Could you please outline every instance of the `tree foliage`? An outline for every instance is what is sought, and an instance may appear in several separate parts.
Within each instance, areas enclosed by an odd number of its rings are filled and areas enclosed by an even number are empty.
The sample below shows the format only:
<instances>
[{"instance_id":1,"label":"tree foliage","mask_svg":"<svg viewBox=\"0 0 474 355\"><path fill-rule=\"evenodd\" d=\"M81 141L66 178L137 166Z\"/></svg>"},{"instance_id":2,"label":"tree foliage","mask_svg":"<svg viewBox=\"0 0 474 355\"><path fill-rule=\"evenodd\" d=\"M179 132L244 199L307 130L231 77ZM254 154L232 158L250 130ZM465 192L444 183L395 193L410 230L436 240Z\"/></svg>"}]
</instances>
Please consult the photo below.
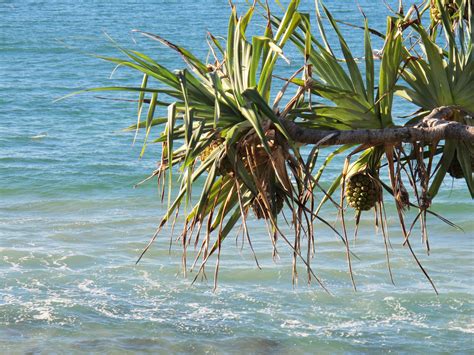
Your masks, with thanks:
<instances>
[{"instance_id":1,"label":"tree foliage","mask_svg":"<svg viewBox=\"0 0 474 355\"><path fill-rule=\"evenodd\" d=\"M309 280L314 279L325 287L310 267L314 251L314 230L322 226L332 229L345 245L348 264L352 280L351 253L346 223L349 208L355 211L356 233L362 211L374 209L376 224L383 232L390 275L389 248L384 202L391 197L395 201L404 241L422 270L431 281L413 252L410 236L415 225L420 222L424 243L429 251L426 223L427 214L435 214L430 207L446 175L464 179L472 197L474 193L472 174L474 150L473 140L444 140L381 144L353 143L332 147L329 155L322 162L318 159L321 149L333 135L340 131L390 129L398 127L421 127L427 114L440 107L448 107L449 111L442 119L471 126L474 109L474 64L472 46L473 21L471 1L427 1L420 7L412 6L405 13L402 7L388 17L385 32L370 28L367 18L360 27L364 45L364 58L354 56L340 28L341 24L321 2L316 2L316 21L312 23L310 15L299 11L299 0L292 0L281 15L275 15L267 4L256 0L241 17L232 4L226 39L209 34L207 40L212 61L203 62L186 49L148 32L137 32L174 50L186 62L186 68L173 72L145 54L117 46L123 57L100 57L117 65L132 68L143 77L141 86L95 88L86 91L110 90L131 92L139 96L137 121L129 130L145 129L144 154L152 129L160 134L151 142L163 145L159 166L154 173L162 187L161 196L168 203L167 211L145 252L166 223L174 224L185 204L184 226L179 238L183 248L183 270L198 268L197 276L204 271L207 261L215 254L218 263L224 241L238 224L245 240L253 247L246 220L252 215L266 223L275 254L278 239L282 239L294 253L293 273L296 280L298 259L306 267ZM276 66L278 60L286 60L285 47L294 45L302 55L304 65L288 78L282 78ZM329 131L327 136L314 145L303 144L287 130L289 122L298 128ZM417 111L404 119L402 123L394 121L392 110L395 94L417 106ZM326 169L336 155L345 155L345 164L326 190L319 182L327 182ZM327 203L339 212L341 224L335 227L320 216L321 207ZM258 11L265 17L266 25L261 35L248 36L248 26ZM383 48L378 52L372 48L372 36L383 38ZM413 221L407 222L404 211L410 207L418 211ZM196 249L193 262L189 263L186 257L189 246ZM292 241L283 231L285 224L294 229ZM296 88L294 96L285 95L289 87ZM330 43L328 32L335 35L337 43ZM191 197L199 189L197 202Z\"/></svg>"}]
</instances>

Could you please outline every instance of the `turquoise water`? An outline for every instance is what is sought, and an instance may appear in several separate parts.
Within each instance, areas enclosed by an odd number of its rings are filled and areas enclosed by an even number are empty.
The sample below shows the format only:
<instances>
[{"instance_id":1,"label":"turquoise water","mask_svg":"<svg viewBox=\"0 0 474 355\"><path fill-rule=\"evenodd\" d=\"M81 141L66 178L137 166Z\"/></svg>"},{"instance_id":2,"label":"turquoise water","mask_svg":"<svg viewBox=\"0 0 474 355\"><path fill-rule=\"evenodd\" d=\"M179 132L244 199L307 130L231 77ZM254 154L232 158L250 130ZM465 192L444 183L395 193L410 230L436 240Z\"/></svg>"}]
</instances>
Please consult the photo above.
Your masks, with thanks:
<instances>
[{"instance_id":1,"label":"turquoise water","mask_svg":"<svg viewBox=\"0 0 474 355\"><path fill-rule=\"evenodd\" d=\"M365 352L474 353L474 279L473 206L462 183L447 181L434 209L461 226L465 232L456 231L433 217L429 219L432 254L427 256L419 239L414 242L416 251L441 292L437 297L402 243L393 209L389 210L392 264L396 286L391 285L386 268L382 236L374 232L370 216L365 217L354 251L361 260L353 260L358 292L353 292L347 272L343 246L328 229L318 226L314 268L333 294L329 296L316 285L307 286L303 269L296 289L291 284L291 253L281 242L279 259L274 263L264 225L251 221L252 236L262 270L257 269L247 246L241 251L232 238L226 240L217 293L212 291L212 271L209 280L191 285L192 277L182 278L179 245L168 252L170 230L166 230L139 265L133 265L163 213L154 182L134 190L132 186L154 168L159 147L151 147L144 159L138 161L139 145L131 147L132 136L119 130L134 121L135 103L99 100L88 94L53 104L53 100L80 88L105 85L139 84L140 78L123 69L109 78L113 67L83 53L117 54L104 37L104 31L126 45L152 54L174 69L183 65L175 55L157 44L131 35L130 30L137 28L160 34L193 50L203 59L207 55L204 39L206 31L224 35L228 12L227 1L65 1L0 1L0 246L0 348L3 353L95 352L268 353ZM360 1L374 27L383 27L387 10L381 1ZM327 1L337 17L352 21L361 20L353 2ZM345 29L352 47L361 53L360 32ZM323 211L333 221L332 210Z\"/></svg>"}]
</instances>

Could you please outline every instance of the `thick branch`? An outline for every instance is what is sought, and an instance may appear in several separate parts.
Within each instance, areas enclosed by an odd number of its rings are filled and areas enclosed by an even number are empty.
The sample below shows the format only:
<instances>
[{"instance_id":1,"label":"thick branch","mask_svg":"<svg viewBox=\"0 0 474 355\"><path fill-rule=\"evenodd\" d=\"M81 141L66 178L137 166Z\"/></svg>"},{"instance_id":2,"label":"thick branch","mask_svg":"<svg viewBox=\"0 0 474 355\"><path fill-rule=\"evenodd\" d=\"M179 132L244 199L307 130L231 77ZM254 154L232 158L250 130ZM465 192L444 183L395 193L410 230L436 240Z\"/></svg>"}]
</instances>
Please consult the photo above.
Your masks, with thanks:
<instances>
[{"instance_id":1,"label":"thick branch","mask_svg":"<svg viewBox=\"0 0 474 355\"><path fill-rule=\"evenodd\" d=\"M396 127L381 129L364 129L340 131L330 130L320 130L302 127L291 121L282 119L281 121L288 132L290 137L296 142L308 144L334 145L351 144L361 144L378 145L390 143L393 144L404 142L436 142L440 140L449 139L461 140L474 143L474 127L462 124L458 122L446 120L452 117L455 109L448 107L442 107L434 110L417 125L410 127Z\"/></svg>"}]
</instances>

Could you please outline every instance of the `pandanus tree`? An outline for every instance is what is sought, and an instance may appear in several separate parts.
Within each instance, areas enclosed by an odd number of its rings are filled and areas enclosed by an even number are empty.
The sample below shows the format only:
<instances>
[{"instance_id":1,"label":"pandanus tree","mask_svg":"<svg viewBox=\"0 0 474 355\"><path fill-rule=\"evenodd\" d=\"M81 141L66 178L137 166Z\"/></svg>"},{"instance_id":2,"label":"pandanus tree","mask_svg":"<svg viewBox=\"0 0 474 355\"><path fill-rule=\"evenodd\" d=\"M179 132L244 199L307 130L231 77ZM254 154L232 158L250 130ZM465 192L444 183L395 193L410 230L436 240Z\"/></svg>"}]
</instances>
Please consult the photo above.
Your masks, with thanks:
<instances>
[{"instance_id":1,"label":"pandanus tree","mask_svg":"<svg viewBox=\"0 0 474 355\"><path fill-rule=\"evenodd\" d=\"M100 57L117 65L132 68L142 75L142 84L136 87L102 87L85 91L127 91L138 95L138 120L129 130L145 130L142 156L152 131L158 131L158 137L152 141L162 146L158 168L153 173L161 187L161 199L167 201L167 211L141 258L166 224L174 225L185 204L183 228L178 239L183 247L183 271L197 269L196 278L205 272L206 262L216 257L215 280L219 269L219 259L226 237L239 226L252 251L252 237L247 228L248 218L258 218L266 224L274 253L278 239L282 239L293 252L293 274L296 281L298 260L306 267L308 280L313 279L326 288L310 266L314 251L314 231L321 226L332 229L345 245L349 271L355 289L351 263L352 253L346 228L348 209L355 210L355 234L362 212L375 210L375 222L383 232L389 271L391 277L384 201L394 200L405 244L430 282L434 285L412 249L410 236L415 225L420 223L424 243L429 251L426 223L427 213L453 224L429 209L447 173L456 178L463 178L469 192L473 197L474 131L472 117L474 110L473 6L471 1L427 1L420 7L413 6L405 13L402 6L390 16L384 34L371 28L367 20L359 27L364 41L364 55L362 59L354 57L340 29L341 24L322 3L316 2L316 27L312 27L310 15L299 11L299 1L292 0L281 16L273 15L268 4L257 1L240 17L232 4L226 39L208 34L208 43L211 60L205 63L186 49L148 32L136 31L173 49L186 62L186 69L172 72L146 54L116 46L124 56L120 58ZM285 47L292 45L300 51L303 65L291 76L283 77L277 70L277 61L286 60ZM395 122L391 112L395 94L417 106L417 112ZM345 163L338 175L325 190L320 182L327 182L326 168L337 155L343 155ZM248 26L257 10L264 16L266 24L262 35L248 36ZM334 226L319 215L326 202L339 213L340 225ZM371 43L373 35L383 39L383 49L375 55ZM408 224L404 210L411 207L419 212ZM322 162L317 160L322 149L331 150ZM294 233L291 239L284 231L283 225L292 227ZM187 262L188 248L195 249L193 261ZM329 30L338 42L330 43ZM287 95L290 87L295 95ZM199 198L193 200L197 188ZM379 67L373 62L381 59Z\"/></svg>"}]
</instances>

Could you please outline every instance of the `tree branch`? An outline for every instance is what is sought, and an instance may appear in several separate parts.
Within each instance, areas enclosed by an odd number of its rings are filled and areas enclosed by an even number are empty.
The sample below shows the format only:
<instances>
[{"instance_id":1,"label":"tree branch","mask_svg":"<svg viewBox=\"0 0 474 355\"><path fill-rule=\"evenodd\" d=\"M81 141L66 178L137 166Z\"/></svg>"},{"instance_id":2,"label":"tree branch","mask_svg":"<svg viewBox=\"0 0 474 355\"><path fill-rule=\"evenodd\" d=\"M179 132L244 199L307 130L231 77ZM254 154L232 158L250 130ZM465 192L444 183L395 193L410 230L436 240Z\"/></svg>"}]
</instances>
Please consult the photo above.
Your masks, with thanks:
<instances>
[{"instance_id":1,"label":"tree branch","mask_svg":"<svg viewBox=\"0 0 474 355\"><path fill-rule=\"evenodd\" d=\"M448 120L453 116L455 109L451 107L441 107L435 109L418 124L411 127L394 127L382 129L363 129L339 131L333 130L320 130L302 127L292 121L281 119L280 120L288 132L289 136L296 142L308 144L332 145L353 144L363 144L378 145L390 143L413 142L419 141L424 142L434 142L445 139L454 139L474 143L474 127L457 122Z\"/></svg>"}]
</instances>

